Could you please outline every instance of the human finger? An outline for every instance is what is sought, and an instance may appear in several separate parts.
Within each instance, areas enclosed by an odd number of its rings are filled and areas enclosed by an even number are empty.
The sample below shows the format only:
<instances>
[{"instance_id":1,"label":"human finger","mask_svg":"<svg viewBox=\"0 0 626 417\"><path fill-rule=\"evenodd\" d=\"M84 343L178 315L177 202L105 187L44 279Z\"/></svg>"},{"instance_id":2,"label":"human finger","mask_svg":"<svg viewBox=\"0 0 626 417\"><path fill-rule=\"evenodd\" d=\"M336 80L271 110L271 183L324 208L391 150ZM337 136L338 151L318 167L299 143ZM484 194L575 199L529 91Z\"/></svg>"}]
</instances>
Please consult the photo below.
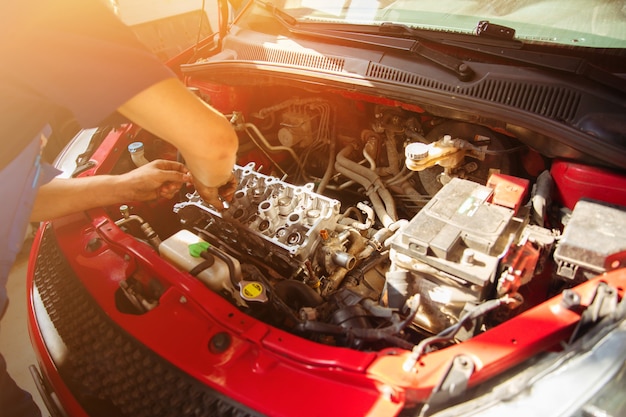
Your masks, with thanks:
<instances>
[{"instance_id":1,"label":"human finger","mask_svg":"<svg viewBox=\"0 0 626 417\"><path fill-rule=\"evenodd\" d=\"M159 196L164 198L169 199L173 198L180 190L183 184L179 183L169 182L168 183L162 184L159 188Z\"/></svg>"},{"instance_id":2,"label":"human finger","mask_svg":"<svg viewBox=\"0 0 626 417\"><path fill-rule=\"evenodd\" d=\"M238 183L237 179L233 174L226 184L219 187L218 192L220 197L224 200L230 202L234 196L235 191L236 193Z\"/></svg>"},{"instance_id":3,"label":"human finger","mask_svg":"<svg viewBox=\"0 0 626 417\"><path fill-rule=\"evenodd\" d=\"M194 185L198 193L204 201L205 203L209 204L219 211L223 210L224 206L221 198L219 192L218 188L214 187L210 187L206 186L198 181L194 181Z\"/></svg>"},{"instance_id":4,"label":"human finger","mask_svg":"<svg viewBox=\"0 0 626 417\"><path fill-rule=\"evenodd\" d=\"M160 169L164 170L173 171L177 171L185 174L189 172L188 168L183 164L179 162L169 160L159 159L151 162L154 166Z\"/></svg>"}]
</instances>

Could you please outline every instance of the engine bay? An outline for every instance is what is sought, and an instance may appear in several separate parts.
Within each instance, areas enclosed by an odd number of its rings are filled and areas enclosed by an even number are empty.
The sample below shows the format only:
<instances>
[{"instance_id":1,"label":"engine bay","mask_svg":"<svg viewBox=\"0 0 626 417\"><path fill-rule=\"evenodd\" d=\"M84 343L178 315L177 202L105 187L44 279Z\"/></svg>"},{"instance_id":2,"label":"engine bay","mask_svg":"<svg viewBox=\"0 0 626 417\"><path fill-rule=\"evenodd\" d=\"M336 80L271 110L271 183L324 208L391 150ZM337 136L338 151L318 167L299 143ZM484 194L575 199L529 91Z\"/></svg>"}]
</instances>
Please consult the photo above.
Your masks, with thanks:
<instances>
[{"instance_id":1,"label":"engine bay","mask_svg":"<svg viewBox=\"0 0 626 417\"><path fill-rule=\"evenodd\" d=\"M234 173L239 184L234 198L222 212L206 204L192 188L184 189L175 201L125 206L117 225L153 247L166 261L194 277L248 315L283 330L319 343L367 351L395 347L409 349L426 340L433 340L432 349L467 340L585 280L610 269L611 254L626 250L626 209L600 200L582 200L573 208L554 198L558 184L551 171L554 161L502 129L455 119L444 111L362 95L357 100L346 93L288 89L225 87L205 84L197 86L197 94L226 113L240 137L240 149ZM133 278L120 284L123 293L138 315L158 306L159 292L152 283ZM147 132L138 130L124 137L133 151L140 145L148 159L176 157L175 150ZM136 160L129 152L119 159L114 171L132 170ZM138 219L142 227L130 227L130 218ZM589 221L600 212L603 222Z\"/></svg>"}]
</instances>

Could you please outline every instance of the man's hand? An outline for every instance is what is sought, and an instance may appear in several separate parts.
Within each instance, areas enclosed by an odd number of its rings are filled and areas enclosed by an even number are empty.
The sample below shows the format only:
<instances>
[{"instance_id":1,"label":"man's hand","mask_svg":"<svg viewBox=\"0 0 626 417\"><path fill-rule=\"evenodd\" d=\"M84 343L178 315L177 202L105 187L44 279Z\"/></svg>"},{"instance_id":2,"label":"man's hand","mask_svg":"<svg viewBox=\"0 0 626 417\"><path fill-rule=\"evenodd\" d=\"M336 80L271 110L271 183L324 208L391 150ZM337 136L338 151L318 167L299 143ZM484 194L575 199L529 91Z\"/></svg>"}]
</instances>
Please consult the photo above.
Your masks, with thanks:
<instances>
[{"instance_id":1,"label":"man's hand","mask_svg":"<svg viewBox=\"0 0 626 417\"><path fill-rule=\"evenodd\" d=\"M235 164L238 147L238 136L231 123L224 115L189 91L184 84L174 77L152 85L136 95L117 109L120 113L158 137L170 143L180 152L189 170L193 175L196 188L202 198L217 209L223 209L223 201L228 201L232 196L232 192L227 189L219 190L223 184L228 184L227 180Z\"/></svg>"},{"instance_id":2,"label":"man's hand","mask_svg":"<svg viewBox=\"0 0 626 417\"><path fill-rule=\"evenodd\" d=\"M99 175L74 178L56 178L39 189L31 214L31 221L39 221L52 219L97 207L104 207L114 204L127 203L133 201L147 201L156 199L160 197L171 198L180 190L183 184L191 181L191 177L184 165L177 162L165 160L156 160L122 175Z\"/></svg>"},{"instance_id":3,"label":"man's hand","mask_svg":"<svg viewBox=\"0 0 626 417\"><path fill-rule=\"evenodd\" d=\"M199 181L193 181L196 189L205 202L211 205L215 208L220 211L224 210L224 202L231 202L237 187L237 179L232 173L229 180L224 184L219 187L209 187L199 183Z\"/></svg>"},{"instance_id":4,"label":"man's hand","mask_svg":"<svg viewBox=\"0 0 626 417\"><path fill-rule=\"evenodd\" d=\"M125 193L127 193L126 200L133 201L146 201L155 199L161 197L169 199L175 196L184 184L191 181L191 177L186 167L182 164L178 162L166 160L155 160L120 176L120 179L124 185Z\"/></svg>"}]
</instances>

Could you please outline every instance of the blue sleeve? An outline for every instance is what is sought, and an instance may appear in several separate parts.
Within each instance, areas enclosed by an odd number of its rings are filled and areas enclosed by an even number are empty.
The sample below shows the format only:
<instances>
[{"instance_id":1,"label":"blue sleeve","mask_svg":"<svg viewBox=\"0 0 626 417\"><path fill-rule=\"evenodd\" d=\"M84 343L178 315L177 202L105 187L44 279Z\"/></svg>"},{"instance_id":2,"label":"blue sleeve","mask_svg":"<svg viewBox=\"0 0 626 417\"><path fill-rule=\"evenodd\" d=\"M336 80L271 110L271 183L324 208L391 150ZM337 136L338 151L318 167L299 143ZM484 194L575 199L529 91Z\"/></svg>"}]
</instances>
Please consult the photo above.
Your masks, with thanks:
<instances>
[{"instance_id":1,"label":"blue sleeve","mask_svg":"<svg viewBox=\"0 0 626 417\"><path fill-rule=\"evenodd\" d=\"M0 314L5 308L7 301L6 286L10 270L21 248L25 238L30 216L37 192L40 186L50 181L59 174L58 170L47 164L43 164L40 157L41 151L41 140L39 134L24 148L24 150L6 166L0 170L0 198L3 203L0 207L0 215L3 220L0 224Z\"/></svg>"}]
</instances>

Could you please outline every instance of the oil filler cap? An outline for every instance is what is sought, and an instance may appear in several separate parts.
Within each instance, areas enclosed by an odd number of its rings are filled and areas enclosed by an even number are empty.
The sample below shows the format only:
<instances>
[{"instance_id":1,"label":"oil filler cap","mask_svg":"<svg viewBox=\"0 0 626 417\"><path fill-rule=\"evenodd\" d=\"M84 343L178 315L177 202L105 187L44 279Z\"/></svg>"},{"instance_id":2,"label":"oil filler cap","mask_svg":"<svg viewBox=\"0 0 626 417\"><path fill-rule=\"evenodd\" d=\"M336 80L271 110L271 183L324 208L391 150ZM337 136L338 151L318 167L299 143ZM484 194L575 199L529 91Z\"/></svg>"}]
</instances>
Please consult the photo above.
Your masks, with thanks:
<instances>
[{"instance_id":1,"label":"oil filler cap","mask_svg":"<svg viewBox=\"0 0 626 417\"><path fill-rule=\"evenodd\" d=\"M239 282L240 288L240 294L242 298L246 301L251 301L264 303L268 300L265 286L261 282L255 281L247 281L243 280Z\"/></svg>"}]
</instances>

